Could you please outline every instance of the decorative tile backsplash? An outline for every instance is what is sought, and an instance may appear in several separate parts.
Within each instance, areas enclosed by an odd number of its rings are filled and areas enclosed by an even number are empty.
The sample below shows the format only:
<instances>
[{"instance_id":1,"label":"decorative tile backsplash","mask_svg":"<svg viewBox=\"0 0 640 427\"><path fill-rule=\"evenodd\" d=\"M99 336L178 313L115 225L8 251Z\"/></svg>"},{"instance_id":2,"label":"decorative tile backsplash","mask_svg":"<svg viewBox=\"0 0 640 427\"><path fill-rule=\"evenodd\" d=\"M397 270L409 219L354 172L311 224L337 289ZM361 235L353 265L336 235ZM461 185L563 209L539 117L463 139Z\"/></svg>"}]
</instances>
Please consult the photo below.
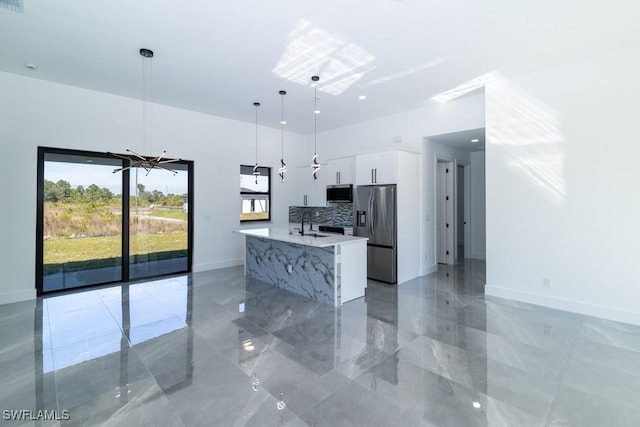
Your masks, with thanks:
<instances>
[{"instance_id":1,"label":"decorative tile backsplash","mask_svg":"<svg viewBox=\"0 0 640 427\"><path fill-rule=\"evenodd\" d=\"M290 206L289 209L289 223L300 223L304 212L311 211L313 219L313 225L318 224L334 226L351 227L353 226L353 211L354 207L352 203L341 203L334 206L320 207Z\"/></svg>"}]
</instances>

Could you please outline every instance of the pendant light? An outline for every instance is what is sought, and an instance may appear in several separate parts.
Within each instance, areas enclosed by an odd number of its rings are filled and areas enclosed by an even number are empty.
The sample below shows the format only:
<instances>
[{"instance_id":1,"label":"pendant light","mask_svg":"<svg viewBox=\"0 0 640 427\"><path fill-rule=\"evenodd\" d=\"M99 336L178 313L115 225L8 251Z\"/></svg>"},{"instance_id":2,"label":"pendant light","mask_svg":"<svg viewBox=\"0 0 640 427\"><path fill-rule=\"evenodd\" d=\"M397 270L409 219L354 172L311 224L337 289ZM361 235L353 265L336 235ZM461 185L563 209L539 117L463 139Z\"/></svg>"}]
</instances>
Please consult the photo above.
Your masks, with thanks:
<instances>
[{"instance_id":1,"label":"pendant light","mask_svg":"<svg viewBox=\"0 0 640 427\"><path fill-rule=\"evenodd\" d=\"M284 119L284 96L286 95L286 91L280 89L279 93L281 96L281 130L282 134L281 139L281 166L278 170L278 173L283 183L285 181L286 165L284 161L284 125L287 123Z\"/></svg>"},{"instance_id":2,"label":"pendant light","mask_svg":"<svg viewBox=\"0 0 640 427\"><path fill-rule=\"evenodd\" d=\"M320 169L320 165L317 161L317 116L320 112L317 108L317 83L319 80L319 76L312 76L311 79L315 84L314 87L314 154L312 158L312 162L311 167L314 180L318 180L318 174Z\"/></svg>"},{"instance_id":3,"label":"pendant light","mask_svg":"<svg viewBox=\"0 0 640 427\"><path fill-rule=\"evenodd\" d=\"M261 104L258 102L254 102L253 104L255 108L256 124L256 133L255 154L255 165L253 169L253 174L255 178L255 184L259 183L258 182L258 175L259 177L260 173L258 170L258 108Z\"/></svg>"},{"instance_id":4,"label":"pendant light","mask_svg":"<svg viewBox=\"0 0 640 427\"><path fill-rule=\"evenodd\" d=\"M178 172L162 165L166 164L181 161L181 159L171 159L161 160L166 153L165 149L157 158L148 158L137 153L127 148L126 152L131 153L131 156L125 156L109 152L108 154L129 161L128 166L120 168L114 170L113 173L124 171L133 168L143 168L146 172L147 176L152 169L161 169L176 175ZM147 103L149 96L151 82L148 74L152 76L152 64L151 60L154 56L154 52L150 49L142 48L138 51L142 59L143 100L143 141L146 149L150 149L150 134L147 128L148 117L147 108Z\"/></svg>"}]
</instances>

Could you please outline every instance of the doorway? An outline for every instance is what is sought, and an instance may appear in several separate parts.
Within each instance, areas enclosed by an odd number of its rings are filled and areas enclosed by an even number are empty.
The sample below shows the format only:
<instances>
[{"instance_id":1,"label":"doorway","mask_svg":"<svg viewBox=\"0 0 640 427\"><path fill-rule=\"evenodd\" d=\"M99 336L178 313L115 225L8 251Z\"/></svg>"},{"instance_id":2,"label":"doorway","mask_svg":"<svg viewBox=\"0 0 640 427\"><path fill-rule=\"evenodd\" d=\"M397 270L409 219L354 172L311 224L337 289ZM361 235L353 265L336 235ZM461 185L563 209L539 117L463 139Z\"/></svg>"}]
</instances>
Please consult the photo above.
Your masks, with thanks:
<instances>
[{"instance_id":1,"label":"doorway","mask_svg":"<svg viewBox=\"0 0 640 427\"><path fill-rule=\"evenodd\" d=\"M36 244L36 286L38 294L102 284L190 271L192 254L193 209L188 207L192 202L192 162L182 161L170 163L175 174L160 170L155 171L133 168L114 173L129 162L106 153L38 147L38 176Z\"/></svg>"},{"instance_id":2,"label":"doorway","mask_svg":"<svg viewBox=\"0 0 640 427\"><path fill-rule=\"evenodd\" d=\"M470 259L486 259L485 242L485 161L484 150L485 132L484 128L455 132L426 137L427 149L433 153L429 169L432 171L433 182L427 189L434 201L433 208L426 214L426 220L429 221L429 213L433 214L433 225L426 237L432 245L435 264L452 264ZM453 246L454 259L447 259L447 249L450 253ZM450 170L454 170L453 177L447 177L446 168ZM451 198L447 200L447 192L450 197L453 191L454 201L451 207ZM453 230L446 225L454 223Z\"/></svg>"}]
</instances>

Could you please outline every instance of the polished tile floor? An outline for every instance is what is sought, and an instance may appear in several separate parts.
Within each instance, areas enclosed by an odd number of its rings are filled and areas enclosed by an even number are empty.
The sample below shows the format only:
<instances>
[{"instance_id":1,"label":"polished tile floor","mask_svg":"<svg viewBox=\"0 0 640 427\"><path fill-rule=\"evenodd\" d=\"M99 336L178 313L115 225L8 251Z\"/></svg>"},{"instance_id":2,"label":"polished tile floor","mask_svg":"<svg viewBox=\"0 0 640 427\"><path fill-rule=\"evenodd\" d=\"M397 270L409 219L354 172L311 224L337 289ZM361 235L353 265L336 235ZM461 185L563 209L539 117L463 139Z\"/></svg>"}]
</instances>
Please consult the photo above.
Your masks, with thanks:
<instances>
[{"instance_id":1,"label":"polished tile floor","mask_svg":"<svg viewBox=\"0 0 640 427\"><path fill-rule=\"evenodd\" d=\"M370 282L366 297L348 303L338 310L262 284L247 281L239 267L68 294L0 306L0 405L6 425L232 426L640 426L640 327L484 296L485 266L479 261L470 261L458 266L441 266L438 272L394 287ZM66 420L39 422L6 420L10 410L29 410L32 418L40 410L68 411Z\"/></svg>"}]
</instances>

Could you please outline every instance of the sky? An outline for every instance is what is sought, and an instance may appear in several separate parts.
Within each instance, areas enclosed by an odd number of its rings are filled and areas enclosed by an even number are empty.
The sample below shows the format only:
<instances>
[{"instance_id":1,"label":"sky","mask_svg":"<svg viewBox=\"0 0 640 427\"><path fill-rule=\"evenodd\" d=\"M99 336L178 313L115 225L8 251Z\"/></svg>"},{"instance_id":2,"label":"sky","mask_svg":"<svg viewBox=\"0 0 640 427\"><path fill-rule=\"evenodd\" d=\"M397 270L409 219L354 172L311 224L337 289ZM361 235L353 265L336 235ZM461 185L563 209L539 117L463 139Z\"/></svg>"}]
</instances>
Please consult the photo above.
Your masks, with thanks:
<instances>
[{"instance_id":1,"label":"sky","mask_svg":"<svg viewBox=\"0 0 640 427\"><path fill-rule=\"evenodd\" d=\"M80 185L84 187L94 184L102 188L106 187L115 194L121 194L121 173L112 173L116 167L110 165L88 164L46 161L45 166L45 180L56 182L61 179L70 182L72 189ZM146 171L138 168L138 183L142 183L145 187L145 191L151 191L158 190L165 194L174 194L181 195L188 192L187 171L180 171L175 175L163 170L151 170L148 176L145 176ZM136 183L136 172L132 169L131 174L132 188Z\"/></svg>"}]
</instances>

